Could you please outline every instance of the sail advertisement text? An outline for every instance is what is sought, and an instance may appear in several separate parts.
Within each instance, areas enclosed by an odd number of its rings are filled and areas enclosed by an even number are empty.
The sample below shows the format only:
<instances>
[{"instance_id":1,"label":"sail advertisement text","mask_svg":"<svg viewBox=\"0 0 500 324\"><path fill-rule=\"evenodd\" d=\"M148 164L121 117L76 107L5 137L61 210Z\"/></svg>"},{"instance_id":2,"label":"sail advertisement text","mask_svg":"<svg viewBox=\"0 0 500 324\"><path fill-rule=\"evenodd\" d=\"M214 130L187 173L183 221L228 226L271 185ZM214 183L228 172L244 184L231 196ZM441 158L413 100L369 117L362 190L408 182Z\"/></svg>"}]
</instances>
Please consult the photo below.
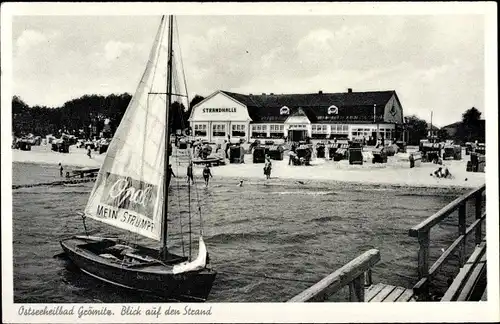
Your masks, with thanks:
<instances>
[{"instance_id":1,"label":"sail advertisement text","mask_svg":"<svg viewBox=\"0 0 500 324\"><path fill-rule=\"evenodd\" d=\"M126 228L135 232L138 231L145 231L154 233L154 225L153 220L143 215L132 212L127 210L115 208L115 207L103 204L98 204L97 209L95 215L99 218L104 222L108 222L106 220L114 221L118 221L124 224L123 228Z\"/></svg>"},{"instance_id":2,"label":"sail advertisement text","mask_svg":"<svg viewBox=\"0 0 500 324\"><path fill-rule=\"evenodd\" d=\"M156 200L157 186L141 181L107 172L104 187L103 194L101 197L101 204L112 206L118 209L125 209L152 219Z\"/></svg>"}]
</instances>

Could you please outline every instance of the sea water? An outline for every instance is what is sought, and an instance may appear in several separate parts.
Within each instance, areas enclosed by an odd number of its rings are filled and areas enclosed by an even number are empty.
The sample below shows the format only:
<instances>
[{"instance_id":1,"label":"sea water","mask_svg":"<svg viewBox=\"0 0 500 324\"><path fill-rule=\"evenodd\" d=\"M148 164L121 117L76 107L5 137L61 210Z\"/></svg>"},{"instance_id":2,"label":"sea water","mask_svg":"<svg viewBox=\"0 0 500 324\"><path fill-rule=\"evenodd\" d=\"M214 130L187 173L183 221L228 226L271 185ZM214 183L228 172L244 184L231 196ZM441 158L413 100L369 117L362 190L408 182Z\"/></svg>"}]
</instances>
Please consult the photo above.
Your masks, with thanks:
<instances>
[{"instance_id":1,"label":"sea water","mask_svg":"<svg viewBox=\"0 0 500 324\"><path fill-rule=\"evenodd\" d=\"M380 250L381 260L375 265L373 277L375 283L381 282L410 288L417 282L417 239L408 236L408 230L465 192L457 189L409 188L339 183L300 182L276 179L247 181L241 188L237 179L214 178L207 189L199 178L191 190L191 202L189 206L186 179L174 178L170 187L169 224L171 248L178 253L189 255L189 214L191 218L193 246L190 253L196 258L201 209L204 238L210 254L211 267L218 272L208 302L277 302L286 301L372 247ZM34 187L13 190L13 227L14 301L21 303L151 302L160 301L158 297L135 293L100 282L80 272L63 259L53 257L62 252L58 241L71 235L84 233L82 218L76 214L82 212L94 183ZM57 166L13 163L13 185L61 180ZM452 215L450 219L435 228L431 235L431 263L439 257L441 249L445 249L457 236L456 215ZM116 235L154 247L156 243L87 219L86 226L90 234ZM342 301L347 298L348 292L344 288L331 300ZM443 269L444 280L453 276L457 269Z\"/></svg>"}]
</instances>

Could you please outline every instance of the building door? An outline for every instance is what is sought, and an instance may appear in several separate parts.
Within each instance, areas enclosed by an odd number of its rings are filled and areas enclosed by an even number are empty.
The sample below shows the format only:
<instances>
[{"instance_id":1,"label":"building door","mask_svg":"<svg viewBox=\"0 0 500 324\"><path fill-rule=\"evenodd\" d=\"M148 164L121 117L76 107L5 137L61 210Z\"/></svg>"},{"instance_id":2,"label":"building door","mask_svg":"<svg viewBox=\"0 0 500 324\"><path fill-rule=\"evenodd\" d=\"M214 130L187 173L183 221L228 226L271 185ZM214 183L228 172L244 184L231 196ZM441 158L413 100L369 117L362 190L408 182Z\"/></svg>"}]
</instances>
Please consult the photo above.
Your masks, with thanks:
<instances>
[{"instance_id":1,"label":"building door","mask_svg":"<svg viewBox=\"0 0 500 324\"><path fill-rule=\"evenodd\" d=\"M288 140L294 142L305 141L305 140L307 136L307 130L289 130L288 133Z\"/></svg>"}]
</instances>

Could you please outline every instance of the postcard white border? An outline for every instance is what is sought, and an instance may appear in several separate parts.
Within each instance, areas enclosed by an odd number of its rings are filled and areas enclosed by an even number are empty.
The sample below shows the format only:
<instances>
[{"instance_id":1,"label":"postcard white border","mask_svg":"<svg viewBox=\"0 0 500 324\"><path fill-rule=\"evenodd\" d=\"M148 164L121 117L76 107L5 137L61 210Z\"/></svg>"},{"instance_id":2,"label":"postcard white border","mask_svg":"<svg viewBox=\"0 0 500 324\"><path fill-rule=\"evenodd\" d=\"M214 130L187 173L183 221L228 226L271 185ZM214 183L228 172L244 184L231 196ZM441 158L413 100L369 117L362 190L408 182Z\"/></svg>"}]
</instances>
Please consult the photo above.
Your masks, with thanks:
<instances>
[{"instance_id":1,"label":"postcard white border","mask_svg":"<svg viewBox=\"0 0 500 324\"><path fill-rule=\"evenodd\" d=\"M212 316L206 317L179 316L162 318L117 316L113 317L89 317L82 319L58 317L26 317L17 315L18 306L30 304L13 304L12 223L12 180L10 139L11 135L12 63L12 16L19 15L152 15L166 14L195 15L398 15L478 14L485 16L485 112L488 148L487 153L487 214L498 215L498 173L498 130L497 17L496 2L438 2L431 3L146 3L1 3L1 55L2 79L1 120L2 148L1 160L2 168L2 307L3 321L15 323L64 323L68 322L99 323L113 322L118 323L143 322L151 323L170 322L219 322L223 323L250 322L458 322L495 322L500 320L499 279L499 255L498 217L488 217L487 233L488 241L488 301L475 303L400 303L396 304L346 303L318 303L304 304L272 303L205 303L203 307L212 307ZM106 306L119 315L121 304L65 304L65 306ZM126 304L146 306L159 304ZM187 304L175 304L180 309Z\"/></svg>"}]
</instances>

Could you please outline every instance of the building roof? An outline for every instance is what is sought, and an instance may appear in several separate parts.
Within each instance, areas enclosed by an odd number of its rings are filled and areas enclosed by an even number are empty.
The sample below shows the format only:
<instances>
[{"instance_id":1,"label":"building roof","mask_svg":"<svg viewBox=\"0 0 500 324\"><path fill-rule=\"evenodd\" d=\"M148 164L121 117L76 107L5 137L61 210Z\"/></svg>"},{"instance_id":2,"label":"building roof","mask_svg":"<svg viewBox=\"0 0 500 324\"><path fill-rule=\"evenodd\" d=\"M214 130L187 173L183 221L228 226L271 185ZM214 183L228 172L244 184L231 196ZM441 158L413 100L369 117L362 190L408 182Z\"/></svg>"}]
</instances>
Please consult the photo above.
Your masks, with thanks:
<instances>
[{"instance_id":1,"label":"building roof","mask_svg":"<svg viewBox=\"0 0 500 324\"><path fill-rule=\"evenodd\" d=\"M454 123L441 127L444 128L453 128L458 127L461 123L461 121L459 121Z\"/></svg>"},{"instance_id":2,"label":"building roof","mask_svg":"<svg viewBox=\"0 0 500 324\"><path fill-rule=\"evenodd\" d=\"M392 96L397 94L394 90L387 91L355 92L333 93L288 94L276 94L248 95L224 91L221 92L246 105L250 116L254 122L267 122L276 121L283 122L301 107L311 122L327 122L328 118L328 108L333 105L339 108L339 115L349 115L366 116L370 122L373 118L373 104L377 105L377 115L383 115L385 106ZM280 110L284 105L290 109L290 115L281 115Z\"/></svg>"},{"instance_id":3,"label":"building roof","mask_svg":"<svg viewBox=\"0 0 500 324\"><path fill-rule=\"evenodd\" d=\"M442 127L443 128L455 128L459 127L462 123L462 121L459 121ZM481 120L478 120L480 126L483 127L485 126L485 120L483 119L479 119Z\"/></svg>"}]
</instances>

